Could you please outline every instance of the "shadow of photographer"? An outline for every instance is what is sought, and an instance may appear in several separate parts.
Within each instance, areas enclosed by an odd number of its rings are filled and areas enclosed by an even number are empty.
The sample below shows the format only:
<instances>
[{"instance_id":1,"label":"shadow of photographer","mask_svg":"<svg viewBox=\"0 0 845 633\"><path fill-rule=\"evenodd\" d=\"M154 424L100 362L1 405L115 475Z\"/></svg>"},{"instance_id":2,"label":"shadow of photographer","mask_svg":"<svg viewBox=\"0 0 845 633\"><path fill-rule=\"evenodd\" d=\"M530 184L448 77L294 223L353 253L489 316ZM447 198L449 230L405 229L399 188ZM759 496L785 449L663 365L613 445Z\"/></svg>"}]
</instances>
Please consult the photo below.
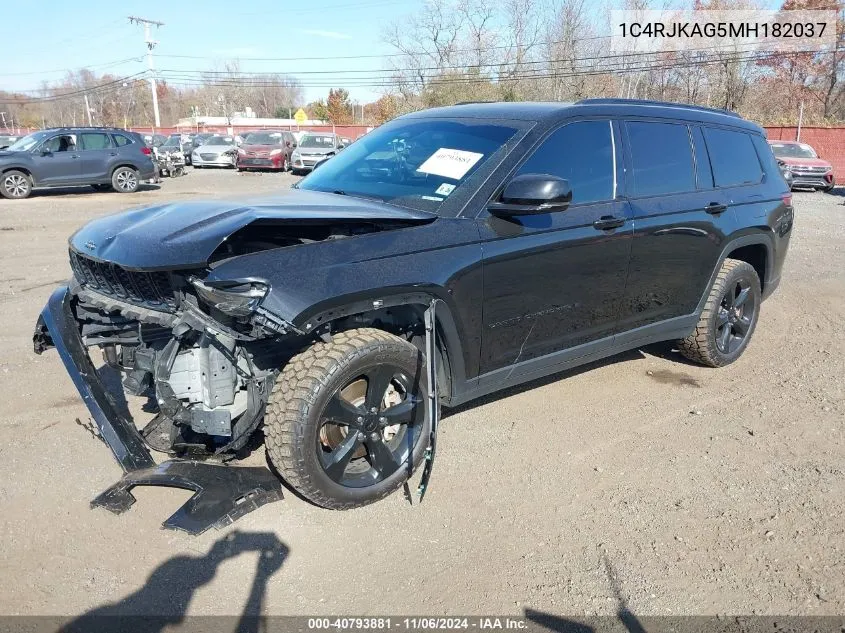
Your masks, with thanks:
<instances>
[{"instance_id":1,"label":"shadow of photographer","mask_svg":"<svg viewBox=\"0 0 845 633\"><path fill-rule=\"evenodd\" d=\"M271 576L281 568L290 550L272 533L252 533L233 531L215 542L204 556L181 555L172 557L160 565L151 573L143 587L119 601L92 609L61 627L59 633L90 633L124 631L147 633L158 633L166 627L184 623L188 605L195 591L213 580L221 563L245 553L258 552L259 557L248 599L242 613L230 630L250 633L259 631L267 584Z\"/></svg>"}]
</instances>

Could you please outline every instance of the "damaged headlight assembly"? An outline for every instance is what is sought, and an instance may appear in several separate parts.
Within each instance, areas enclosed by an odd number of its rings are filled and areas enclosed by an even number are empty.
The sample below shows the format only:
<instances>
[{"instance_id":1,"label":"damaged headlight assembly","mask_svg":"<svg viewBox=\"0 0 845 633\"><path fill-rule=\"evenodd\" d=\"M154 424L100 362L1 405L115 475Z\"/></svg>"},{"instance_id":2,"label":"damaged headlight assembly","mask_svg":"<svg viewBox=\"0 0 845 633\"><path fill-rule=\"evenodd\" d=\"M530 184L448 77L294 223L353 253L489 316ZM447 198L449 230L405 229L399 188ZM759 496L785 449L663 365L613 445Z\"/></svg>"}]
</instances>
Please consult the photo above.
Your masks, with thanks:
<instances>
[{"instance_id":1,"label":"damaged headlight assembly","mask_svg":"<svg viewBox=\"0 0 845 633\"><path fill-rule=\"evenodd\" d=\"M247 317L254 313L269 291L269 286L260 282L226 281L205 282L195 277L191 277L189 281L196 291L198 298L208 306L233 317Z\"/></svg>"}]
</instances>

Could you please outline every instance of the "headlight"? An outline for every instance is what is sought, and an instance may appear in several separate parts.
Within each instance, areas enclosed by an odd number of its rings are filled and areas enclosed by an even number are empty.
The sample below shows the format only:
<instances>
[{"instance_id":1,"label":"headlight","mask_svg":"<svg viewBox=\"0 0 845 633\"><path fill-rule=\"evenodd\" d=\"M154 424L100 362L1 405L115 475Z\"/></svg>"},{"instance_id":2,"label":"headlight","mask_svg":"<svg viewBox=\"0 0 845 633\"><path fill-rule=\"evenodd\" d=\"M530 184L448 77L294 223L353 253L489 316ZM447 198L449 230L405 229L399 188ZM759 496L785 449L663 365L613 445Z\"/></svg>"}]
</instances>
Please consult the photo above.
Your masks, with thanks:
<instances>
[{"instance_id":1,"label":"headlight","mask_svg":"<svg viewBox=\"0 0 845 633\"><path fill-rule=\"evenodd\" d=\"M207 284L196 278L191 278L190 282L195 289L200 300L209 306L229 315L239 317L248 316L255 311L268 292L268 286L258 282L242 282L226 281L212 282L213 284Z\"/></svg>"},{"instance_id":2,"label":"headlight","mask_svg":"<svg viewBox=\"0 0 845 633\"><path fill-rule=\"evenodd\" d=\"M245 155L246 153L246 151L240 148L238 148L237 153L240 155Z\"/></svg>"},{"instance_id":3,"label":"headlight","mask_svg":"<svg viewBox=\"0 0 845 633\"><path fill-rule=\"evenodd\" d=\"M301 155L299 151L298 150L294 150L292 153L291 158L292 156L292 160L299 160L301 157Z\"/></svg>"},{"instance_id":4,"label":"headlight","mask_svg":"<svg viewBox=\"0 0 845 633\"><path fill-rule=\"evenodd\" d=\"M275 156L280 154L282 153L282 149L281 148L277 148L272 150L269 155L271 156Z\"/></svg>"}]
</instances>

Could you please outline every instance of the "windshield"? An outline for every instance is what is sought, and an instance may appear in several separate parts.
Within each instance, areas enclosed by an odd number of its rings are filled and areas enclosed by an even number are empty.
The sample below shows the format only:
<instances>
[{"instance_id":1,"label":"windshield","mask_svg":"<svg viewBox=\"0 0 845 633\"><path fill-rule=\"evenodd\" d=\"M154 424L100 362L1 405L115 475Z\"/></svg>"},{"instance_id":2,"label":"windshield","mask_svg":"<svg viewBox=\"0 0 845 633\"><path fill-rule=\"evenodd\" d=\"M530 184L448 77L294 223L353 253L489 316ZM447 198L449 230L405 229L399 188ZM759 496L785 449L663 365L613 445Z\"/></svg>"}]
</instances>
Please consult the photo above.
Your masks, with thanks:
<instances>
[{"instance_id":1,"label":"windshield","mask_svg":"<svg viewBox=\"0 0 845 633\"><path fill-rule=\"evenodd\" d=\"M486 164L495 153L518 132L516 128L481 120L465 121L437 119L402 119L376 129L322 165L299 184L302 189L330 192L341 192L351 196L374 198L401 206L436 212L445 200Z\"/></svg>"},{"instance_id":2,"label":"windshield","mask_svg":"<svg viewBox=\"0 0 845 633\"><path fill-rule=\"evenodd\" d=\"M234 145L235 141L233 137L225 136L213 136L206 141L203 145L215 146Z\"/></svg>"},{"instance_id":3,"label":"windshield","mask_svg":"<svg viewBox=\"0 0 845 633\"><path fill-rule=\"evenodd\" d=\"M282 144L282 134L279 132L253 132L247 134L244 139L244 144L263 145L278 145Z\"/></svg>"},{"instance_id":4,"label":"windshield","mask_svg":"<svg viewBox=\"0 0 845 633\"><path fill-rule=\"evenodd\" d=\"M44 131L39 131L25 136L14 143L7 148L10 151L28 151L34 148L39 143L47 137L51 133Z\"/></svg>"},{"instance_id":5,"label":"windshield","mask_svg":"<svg viewBox=\"0 0 845 633\"><path fill-rule=\"evenodd\" d=\"M169 137L161 147L181 147L181 141L180 137Z\"/></svg>"},{"instance_id":6,"label":"windshield","mask_svg":"<svg viewBox=\"0 0 845 633\"><path fill-rule=\"evenodd\" d=\"M779 158L818 158L815 152L810 145L794 143L772 143L771 145L774 155Z\"/></svg>"},{"instance_id":7,"label":"windshield","mask_svg":"<svg viewBox=\"0 0 845 633\"><path fill-rule=\"evenodd\" d=\"M330 149L334 148L334 137L329 135L304 135L299 144L301 148L325 148Z\"/></svg>"}]
</instances>

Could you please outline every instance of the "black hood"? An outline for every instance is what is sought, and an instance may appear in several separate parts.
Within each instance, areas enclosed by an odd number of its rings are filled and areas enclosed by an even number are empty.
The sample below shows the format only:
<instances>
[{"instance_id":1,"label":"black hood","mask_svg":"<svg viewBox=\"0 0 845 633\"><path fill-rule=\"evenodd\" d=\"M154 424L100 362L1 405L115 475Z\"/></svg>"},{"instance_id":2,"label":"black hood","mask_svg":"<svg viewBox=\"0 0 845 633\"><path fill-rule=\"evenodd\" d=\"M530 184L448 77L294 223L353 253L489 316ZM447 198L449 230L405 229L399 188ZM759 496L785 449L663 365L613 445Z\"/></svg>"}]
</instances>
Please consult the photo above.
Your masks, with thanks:
<instances>
[{"instance_id":1,"label":"black hood","mask_svg":"<svg viewBox=\"0 0 845 633\"><path fill-rule=\"evenodd\" d=\"M427 212L405 209L375 201L313 191L291 189L272 198L245 202L215 201L174 203L124 212L92 221L70 237L70 248L88 257L117 264L125 268L143 270L193 268L205 265L211 254L233 233L254 222L296 225L315 223L353 221L362 222L371 221L404 224L428 223L438 217Z\"/></svg>"}]
</instances>

